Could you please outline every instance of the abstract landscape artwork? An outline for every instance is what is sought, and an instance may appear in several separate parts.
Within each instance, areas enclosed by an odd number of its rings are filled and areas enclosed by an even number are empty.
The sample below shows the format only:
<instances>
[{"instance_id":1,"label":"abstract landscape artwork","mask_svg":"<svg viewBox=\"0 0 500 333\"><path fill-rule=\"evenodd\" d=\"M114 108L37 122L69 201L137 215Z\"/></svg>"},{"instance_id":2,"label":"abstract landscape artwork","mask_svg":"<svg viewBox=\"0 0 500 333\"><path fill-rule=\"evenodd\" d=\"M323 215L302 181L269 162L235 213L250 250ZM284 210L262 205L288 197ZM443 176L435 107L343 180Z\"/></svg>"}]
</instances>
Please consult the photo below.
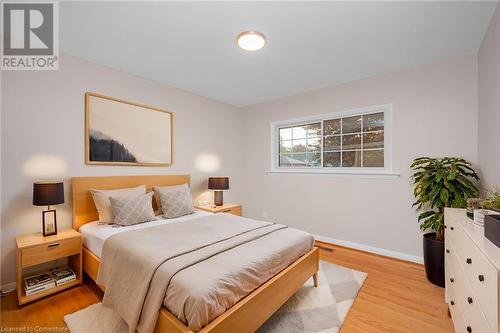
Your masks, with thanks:
<instances>
[{"instance_id":1,"label":"abstract landscape artwork","mask_svg":"<svg viewBox=\"0 0 500 333\"><path fill-rule=\"evenodd\" d=\"M85 113L86 151L86 164L118 165L161 166L167 166L172 164L172 133L173 113L152 107L125 101L114 98L92 93L86 93L85 97L86 103Z\"/></svg>"}]
</instances>

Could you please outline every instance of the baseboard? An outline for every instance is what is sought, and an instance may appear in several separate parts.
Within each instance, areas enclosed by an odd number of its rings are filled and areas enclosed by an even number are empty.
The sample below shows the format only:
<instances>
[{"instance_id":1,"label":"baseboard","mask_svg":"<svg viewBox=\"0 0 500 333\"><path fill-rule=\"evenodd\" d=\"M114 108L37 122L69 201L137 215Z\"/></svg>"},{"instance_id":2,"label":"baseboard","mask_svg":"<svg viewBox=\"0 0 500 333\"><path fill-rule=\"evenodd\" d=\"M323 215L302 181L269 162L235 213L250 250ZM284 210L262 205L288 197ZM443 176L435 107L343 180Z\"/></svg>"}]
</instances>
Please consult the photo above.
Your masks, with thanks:
<instances>
[{"instance_id":1,"label":"baseboard","mask_svg":"<svg viewBox=\"0 0 500 333\"><path fill-rule=\"evenodd\" d=\"M375 247L353 242L336 239L319 235L314 235L316 240L337 245L354 249L379 255L397 259L416 263L423 264L423 257L407 254L390 250Z\"/></svg>"},{"instance_id":2,"label":"baseboard","mask_svg":"<svg viewBox=\"0 0 500 333\"><path fill-rule=\"evenodd\" d=\"M1 286L1 291L4 292L8 292L16 289L16 282L12 282L5 284Z\"/></svg>"}]
</instances>

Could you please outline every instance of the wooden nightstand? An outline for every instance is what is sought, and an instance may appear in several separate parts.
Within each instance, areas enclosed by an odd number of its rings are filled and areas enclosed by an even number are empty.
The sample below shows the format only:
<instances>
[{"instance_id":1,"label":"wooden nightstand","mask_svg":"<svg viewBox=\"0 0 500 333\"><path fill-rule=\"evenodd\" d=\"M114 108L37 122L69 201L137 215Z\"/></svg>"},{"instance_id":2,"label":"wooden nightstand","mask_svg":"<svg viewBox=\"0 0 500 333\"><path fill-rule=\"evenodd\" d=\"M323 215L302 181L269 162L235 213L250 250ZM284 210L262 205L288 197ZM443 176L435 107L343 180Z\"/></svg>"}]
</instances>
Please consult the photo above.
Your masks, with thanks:
<instances>
[{"instance_id":1,"label":"wooden nightstand","mask_svg":"<svg viewBox=\"0 0 500 333\"><path fill-rule=\"evenodd\" d=\"M72 229L60 231L57 235L43 237L40 233L20 236L16 237L17 255L16 266L16 278L18 298L19 305L24 304L68 288L73 286L82 284L82 241L81 234ZM68 265L72 268L76 275L76 280L55 287L32 295L25 294L23 277L36 274L37 270L29 274L24 274L24 269L34 266L47 263L64 257L68 257ZM41 270L46 271L47 269Z\"/></svg>"},{"instance_id":2,"label":"wooden nightstand","mask_svg":"<svg viewBox=\"0 0 500 333\"><path fill-rule=\"evenodd\" d=\"M224 205L213 208L211 205L195 206L195 208L203 210L208 212L215 213L229 213L235 215L241 216L242 212L242 206L238 204L224 204Z\"/></svg>"}]
</instances>

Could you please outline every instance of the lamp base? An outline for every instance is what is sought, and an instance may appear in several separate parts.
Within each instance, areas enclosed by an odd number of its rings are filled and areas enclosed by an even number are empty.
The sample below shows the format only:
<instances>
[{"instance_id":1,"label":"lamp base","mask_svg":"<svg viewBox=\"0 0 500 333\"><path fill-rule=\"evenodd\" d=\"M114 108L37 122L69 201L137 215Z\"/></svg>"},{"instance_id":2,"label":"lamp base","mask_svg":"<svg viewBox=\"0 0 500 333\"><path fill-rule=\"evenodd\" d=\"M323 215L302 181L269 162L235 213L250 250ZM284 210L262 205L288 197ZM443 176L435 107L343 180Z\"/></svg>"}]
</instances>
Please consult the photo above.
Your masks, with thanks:
<instances>
[{"instance_id":1,"label":"lamp base","mask_svg":"<svg viewBox=\"0 0 500 333\"><path fill-rule=\"evenodd\" d=\"M217 206L222 206L223 204L223 191L216 191L218 190L214 191L214 205Z\"/></svg>"},{"instance_id":2,"label":"lamp base","mask_svg":"<svg viewBox=\"0 0 500 333\"><path fill-rule=\"evenodd\" d=\"M57 233L57 227L56 210L54 209L50 209L48 210L44 210L42 213L42 232L43 236L47 236L56 235Z\"/></svg>"}]
</instances>

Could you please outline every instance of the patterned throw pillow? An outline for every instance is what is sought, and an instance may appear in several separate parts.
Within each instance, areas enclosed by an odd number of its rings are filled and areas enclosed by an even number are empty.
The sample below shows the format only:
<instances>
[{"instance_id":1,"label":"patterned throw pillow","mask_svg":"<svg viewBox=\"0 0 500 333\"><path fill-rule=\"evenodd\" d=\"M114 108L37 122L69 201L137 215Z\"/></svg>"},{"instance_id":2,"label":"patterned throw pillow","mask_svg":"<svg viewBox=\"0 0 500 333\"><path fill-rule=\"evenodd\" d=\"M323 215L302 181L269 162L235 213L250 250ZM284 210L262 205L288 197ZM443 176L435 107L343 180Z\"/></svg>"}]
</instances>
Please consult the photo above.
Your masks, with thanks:
<instances>
[{"instance_id":1,"label":"patterned throw pillow","mask_svg":"<svg viewBox=\"0 0 500 333\"><path fill-rule=\"evenodd\" d=\"M113 197L109 197L114 216L114 223L119 225L126 226L155 220L155 216L152 205L152 201L153 191L145 194L137 196L121 197L117 198Z\"/></svg>"},{"instance_id":2,"label":"patterned throw pillow","mask_svg":"<svg viewBox=\"0 0 500 333\"><path fill-rule=\"evenodd\" d=\"M154 193L154 197L156 204L156 206L159 212L162 212L160 196L160 192L165 191L175 190L178 189L182 189L189 186L186 184L181 184L183 185L162 186L153 186L152 188Z\"/></svg>"},{"instance_id":3,"label":"patterned throw pillow","mask_svg":"<svg viewBox=\"0 0 500 333\"><path fill-rule=\"evenodd\" d=\"M186 215L193 213L192 203L192 199L189 187L185 184L181 186L177 186L169 188L164 188L159 191L161 206L164 219L165 218L174 218Z\"/></svg>"}]
</instances>

